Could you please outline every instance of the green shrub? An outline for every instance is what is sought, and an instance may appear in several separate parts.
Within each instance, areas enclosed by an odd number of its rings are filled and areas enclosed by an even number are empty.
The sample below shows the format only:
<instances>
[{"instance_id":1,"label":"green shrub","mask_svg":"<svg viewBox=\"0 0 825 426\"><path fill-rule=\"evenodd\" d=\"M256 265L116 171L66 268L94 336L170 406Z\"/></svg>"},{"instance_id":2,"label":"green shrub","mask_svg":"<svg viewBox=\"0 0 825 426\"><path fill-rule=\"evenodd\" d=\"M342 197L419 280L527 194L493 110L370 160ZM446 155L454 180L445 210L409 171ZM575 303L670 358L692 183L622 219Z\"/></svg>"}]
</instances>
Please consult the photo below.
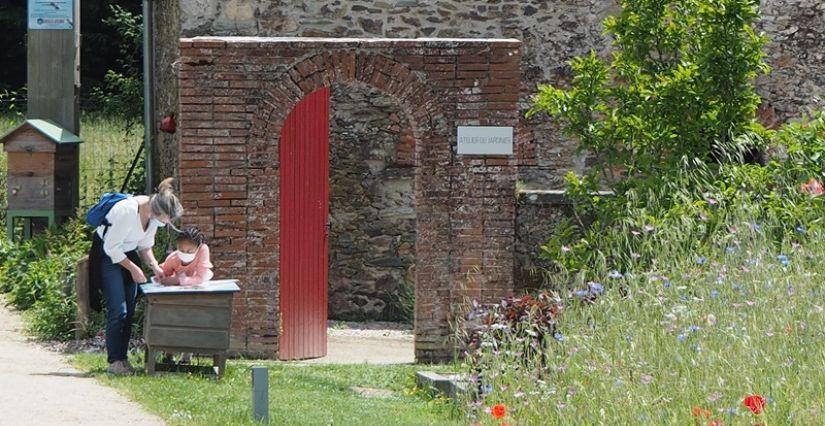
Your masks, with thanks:
<instances>
[{"instance_id":1,"label":"green shrub","mask_svg":"<svg viewBox=\"0 0 825 426\"><path fill-rule=\"evenodd\" d=\"M120 55L117 61L122 71L107 70L102 87L92 88L92 94L101 106L101 110L109 114L131 120L137 120L142 114L143 87L141 63L142 35L142 17L132 13L117 5L110 5L110 16L104 22L112 28L123 38L124 42L120 47Z\"/></svg>"},{"instance_id":2,"label":"green shrub","mask_svg":"<svg viewBox=\"0 0 825 426\"><path fill-rule=\"evenodd\" d=\"M77 261L87 253L89 246L88 229L83 221L75 219L59 228L50 230L28 241L12 244L4 241L0 246L0 291L7 293L8 303L20 310L27 310L28 328L35 336L44 339L64 339L71 336L76 310L74 288L75 273Z\"/></svg>"},{"instance_id":3,"label":"green shrub","mask_svg":"<svg viewBox=\"0 0 825 426\"><path fill-rule=\"evenodd\" d=\"M686 2L651 0L622 0L620 14L604 21L605 33L613 38L613 55L610 62L598 58L595 53L574 59L571 63L573 71L572 87L566 90L547 85L540 86L531 114L547 112L562 122L567 133L580 141L580 149L596 156L598 161L590 178L609 185L618 192L639 185L635 181L669 174L685 165L684 158L708 159L718 155L717 150L726 149L736 136L754 127L755 112L760 101L753 84L755 77L767 70L761 50L767 39L755 33L754 24L758 16L756 0L701 0Z\"/></svg>"},{"instance_id":4,"label":"green shrub","mask_svg":"<svg viewBox=\"0 0 825 426\"><path fill-rule=\"evenodd\" d=\"M67 289L72 288L74 281L74 274L64 274L61 280L49 280L41 295L36 300L32 306L27 324L27 329L34 337L44 340L67 340L72 338L74 329L77 310L76 295Z\"/></svg>"}]
</instances>

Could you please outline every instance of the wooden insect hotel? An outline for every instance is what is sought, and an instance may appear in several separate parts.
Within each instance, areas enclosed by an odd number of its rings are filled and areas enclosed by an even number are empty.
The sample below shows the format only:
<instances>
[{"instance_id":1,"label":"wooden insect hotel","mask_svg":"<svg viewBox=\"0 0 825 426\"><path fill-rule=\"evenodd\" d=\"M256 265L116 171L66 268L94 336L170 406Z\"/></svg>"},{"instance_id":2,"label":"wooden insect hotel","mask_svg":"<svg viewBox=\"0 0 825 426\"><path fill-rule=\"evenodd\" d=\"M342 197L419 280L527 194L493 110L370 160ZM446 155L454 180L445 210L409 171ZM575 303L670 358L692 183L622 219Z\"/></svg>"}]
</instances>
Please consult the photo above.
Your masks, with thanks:
<instances>
[{"instance_id":1,"label":"wooden insect hotel","mask_svg":"<svg viewBox=\"0 0 825 426\"><path fill-rule=\"evenodd\" d=\"M7 156L8 168L7 191L8 208L6 216L8 235L12 240L22 220L23 239L31 238L33 226L39 228L56 225L73 216L78 203L78 189L79 145L82 139L52 121L39 119L29 119L0 138Z\"/></svg>"}]
</instances>

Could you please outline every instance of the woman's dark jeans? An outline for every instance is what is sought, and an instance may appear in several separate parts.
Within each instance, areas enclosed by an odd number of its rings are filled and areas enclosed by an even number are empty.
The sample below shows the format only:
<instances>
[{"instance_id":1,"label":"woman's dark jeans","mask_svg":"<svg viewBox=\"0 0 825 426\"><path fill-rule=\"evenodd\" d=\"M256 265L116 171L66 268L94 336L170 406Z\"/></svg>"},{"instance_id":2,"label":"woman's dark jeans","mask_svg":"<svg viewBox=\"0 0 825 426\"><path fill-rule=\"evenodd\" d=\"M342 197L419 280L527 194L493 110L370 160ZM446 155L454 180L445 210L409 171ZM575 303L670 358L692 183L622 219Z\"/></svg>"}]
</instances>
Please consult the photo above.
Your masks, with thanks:
<instances>
[{"instance_id":1,"label":"woman's dark jeans","mask_svg":"<svg viewBox=\"0 0 825 426\"><path fill-rule=\"evenodd\" d=\"M100 261L102 289L106 306L106 346L109 363L127 360L128 345L130 341L132 324L135 308L137 292L137 286L126 269L119 264L115 264L108 255L102 253ZM134 251L128 254L130 259L138 257Z\"/></svg>"}]
</instances>

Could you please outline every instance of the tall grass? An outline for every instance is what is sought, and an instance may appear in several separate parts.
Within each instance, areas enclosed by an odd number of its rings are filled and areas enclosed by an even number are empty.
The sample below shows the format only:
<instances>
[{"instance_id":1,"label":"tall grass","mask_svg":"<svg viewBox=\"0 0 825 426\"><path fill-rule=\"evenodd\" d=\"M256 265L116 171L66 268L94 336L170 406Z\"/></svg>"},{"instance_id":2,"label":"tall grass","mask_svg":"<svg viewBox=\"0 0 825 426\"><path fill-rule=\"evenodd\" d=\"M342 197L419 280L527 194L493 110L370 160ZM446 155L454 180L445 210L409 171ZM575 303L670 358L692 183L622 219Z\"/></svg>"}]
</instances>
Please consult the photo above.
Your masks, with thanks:
<instances>
[{"instance_id":1,"label":"tall grass","mask_svg":"<svg viewBox=\"0 0 825 426\"><path fill-rule=\"evenodd\" d=\"M698 247L683 244L692 224L676 224L651 230L648 240L660 252L644 269L622 274L601 266L594 272L605 289L604 295L594 298L571 291L561 295L568 304L558 323L557 335L546 340L547 364L523 366L513 361L523 344L513 336L497 348L482 348L478 363L467 363L468 371L487 395L472 394L465 404L469 417L484 424L500 424L501 420L514 424L710 424L714 419L727 425L759 423L817 425L825 423L825 302L825 241L820 233L800 227L796 235L777 245L774 231L787 225L755 220L748 207L728 213L726 236L715 244ZM769 403L762 414L756 415L742 403L749 394L763 395ZM484 410L501 403L509 410L505 419L496 420ZM582 279L572 284L574 288L587 289L589 284Z\"/></svg>"}]
</instances>

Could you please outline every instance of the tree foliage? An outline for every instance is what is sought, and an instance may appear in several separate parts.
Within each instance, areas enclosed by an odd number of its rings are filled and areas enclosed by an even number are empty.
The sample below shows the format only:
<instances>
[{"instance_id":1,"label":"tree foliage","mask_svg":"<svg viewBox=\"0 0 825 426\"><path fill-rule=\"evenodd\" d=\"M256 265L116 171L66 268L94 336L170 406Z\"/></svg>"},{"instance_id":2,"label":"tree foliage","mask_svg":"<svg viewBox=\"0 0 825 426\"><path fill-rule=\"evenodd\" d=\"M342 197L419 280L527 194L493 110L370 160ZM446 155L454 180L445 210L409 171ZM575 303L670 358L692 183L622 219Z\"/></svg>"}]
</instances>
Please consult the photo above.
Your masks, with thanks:
<instances>
[{"instance_id":1,"label":"tree foliage","mask_svg":"<svg viewBox=\"0 0 825 426\"><path fill-rule=\"evenodd\" d=\"M766 39L755 32L753 25L758 16L757 0L621 0L621 14L604 20L605 33L613 39L613 56L607 61L594 53L574 59L571 64L574 76L571 87L564 89L548 85L541 85L530 114L545 112L560 120L566 132L580 141L580 149L596 156L598 164L588 180L594 186L606 184L621 192L650 176L660 176L682 166L685 158L710 159L716 151L725 150L735 136L753 128L755 112L760 100L754 89L753 78L767 70L761 49Z\"/></svg>"}]
</instances>

